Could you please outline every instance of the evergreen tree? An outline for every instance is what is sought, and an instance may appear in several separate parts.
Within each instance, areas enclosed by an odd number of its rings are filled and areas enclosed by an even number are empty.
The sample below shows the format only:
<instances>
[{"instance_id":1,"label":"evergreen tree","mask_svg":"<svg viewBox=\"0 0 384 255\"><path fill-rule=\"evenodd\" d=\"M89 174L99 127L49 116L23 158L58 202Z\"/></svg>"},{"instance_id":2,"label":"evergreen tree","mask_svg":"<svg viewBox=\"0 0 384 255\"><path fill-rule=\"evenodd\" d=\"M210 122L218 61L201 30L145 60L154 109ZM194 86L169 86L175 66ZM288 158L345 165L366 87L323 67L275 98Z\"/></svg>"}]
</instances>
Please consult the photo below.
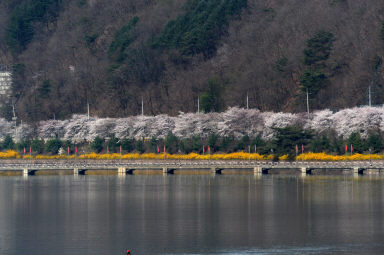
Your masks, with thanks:
<instances>
[{"instance_id":1,"label":"evergreen tree","mask_svg":"<svg viewBox=\"0 0 384 255\"><path fill-rule=\"evenodd\" d=\"M58 139L51 139L46 142L46 151L52 154L57 154L59 150L62 146L62 142Z\"/></svg>"},{"instance_id":2,"label":"evergreen tree","mask_svg":"<svg viewBox=\"0 0 384 255\"><path fill-rule=\"evenodd\" d=\"M119 139L114 136L112 136L106 143L106 144L111 152L117 152L120 145L119 140Z\"/></svg>"},{"instance_id":3,"label":"evergreen tree","mask_svg":"<svg viewBox=\"0 0 384 255\"><path fill-rule=\"evenodd\" d=\"M354 151L354 152L359 153L363 153L365 149L365 145L363 140L361 138L360 133L356 132L355 132L351 134L348 139L348 148L349 150L352 144Z\"/></svg>"},{"instance_id":4,"label":"evergreen tree","mask_svg":"<svg viewBox=\"0 0 384 255\"><path fill-rule=\"evenodd\" d=\"M222 92L221 94L222 87L218 78L213 78L209 79L208 84L206 91L201 94L200 99L201 106L203 111L207 113L210 112L217 112L221 110L223 105L223 102L221 96Z\"/></svg>"},{"instance_id":5,"label":"evergreen tree","mask_svg":"<svg viewBox=\"0 0 384 255\"><path fill-rule=\"evenodd\" d=\"M133 143L132 139L123 139L121 142L122 149L128 152L131 152L133 150L134 146L133 147L134 141Z\"/></svg>"},{"instance_id":6,"label":"evergreen tree","mask_svg":"<svg viewBox=\"0 0 384 255\"><path fill-rule=\"evenodd\" d=\"M144 144L142 140L137 140L135 143L135 147L136 151L138 151L140 153L144 153L145 151Z\"/></svg>"},{"instance_id":7,"label":"evergreen tree","mask_svg":"<svg viewBox=\"0 0 384 255\"><path fill-rule=\"evenodd\" d=\"M103 149L104 139L101 138L97 136L92 142L90 145L91 149L97 152L98 153L102 151Z\"/></svg>"},{"instance_id":8,"label":"evergreen tree","mask_svg":"<svg viewBox=\"0 0 384 255\"><path fill-rule=\"evenodd\" d=\"M384 147L383 142L383 140L381 136L377 134L371 133L368 137L366 144L368 150L369 150L373 153L378 153L382 151Z\"/></svg>"},{"instance_id":9,"label":"evergreen tree","mask_svg":"<svg viewBox=\"0 0 384 255\"><path fill-rule=\"evenodd\" d=\"M276 128L277 133L275 138L272 142L272 148L277 155L281 155L288 154L293 159L296 153L295 151L296 145L301 146L302 144L305 148L309 147L307 145L310 143L313 136L311 132L305 131L298 127L294 126L283 128Z\"/></svg>"},{"instance_id":10,"label":"evergreen tree","mask_svg":"<svg viewBox=\"0 0 384 255\"><path fill-rule=\"evenodd\" d=\"M12 137L8 135L9 136L6 136L2 144L3 149L7 150L11 150L14 149L14 143Z\"/></svg>"},{"instance_id":11,"label":"evergreen tree","mask_svg":"<svg viewBox=\"0 0 384 255\"><path fill-rule=\"evenodd\" d=\"M32 152L39 154L41 154L43 152L44 148L44 142L43 140L35 139L31 141L31 148Z\"/></svg>"},{"instance_id":12,"label":"evergreen tree","mask_svg":"<svg viewBox=\"0 0 384 255\"><path fill-rule=\"evenodd\" d=\"M178 139L174 134L170 133L169 132L167 136L166 136L164 144L165 144L166 149L168 153L174 153L178 152Z\"/></svg>"},{"instance_id":13,"label":"evergreen tree","mask_svg":"<svg viewBox=\"0 0 384 255\"><path fill-rule=\"evenodd\" d=\"M218 144L217 146L218 140L218 136L216 134L212 133L208 136L208 144L212 150L213 151L217 151L219 148Z\"/></svg>"}]
</instances>

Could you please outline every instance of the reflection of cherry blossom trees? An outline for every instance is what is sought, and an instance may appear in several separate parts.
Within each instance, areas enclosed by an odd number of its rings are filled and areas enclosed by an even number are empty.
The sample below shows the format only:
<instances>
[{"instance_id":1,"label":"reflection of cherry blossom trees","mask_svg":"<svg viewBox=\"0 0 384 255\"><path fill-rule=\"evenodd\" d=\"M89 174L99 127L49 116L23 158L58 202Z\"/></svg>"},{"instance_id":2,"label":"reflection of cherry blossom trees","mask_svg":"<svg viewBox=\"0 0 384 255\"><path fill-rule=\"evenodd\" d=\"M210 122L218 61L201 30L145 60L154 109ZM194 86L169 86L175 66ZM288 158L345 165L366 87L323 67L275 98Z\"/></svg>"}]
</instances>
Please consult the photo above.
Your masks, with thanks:
<instances>
[{"instance_id":1,"label":"reflection of cherry blossom trees","mask_svg":"<svg viewBox=\"0 0 384 255\"><path fill-rule=\"evenodd\" d=\"M74 142L91 141L97 136L104 138L115 136L120 139L125 138L131 138L156 137L163 138L171 132L178 137L183 138L199 135L205 137L212 133L216 133L220 136L233 136L239 138L245 135L253 136L260 135L265 139L269 140L274 137L274 128L280 128L292 125L297 125L306 129L310 129L319 134L333 130L340 137L347 138L353 132L359 132L364 139L371 132L384 131L384 107L366 107L345 109L335 113L327 109L312 113L309 121L306 114L300 113L296 114L286 113L261 112L254 109L249 110L233 107L222 113L180 113L176 118L167 115L149 116L134 116L116 119L110 118L89 118L84 115L74 115L70 120L54 120L42 121L34 128L26 123L18 127L16 133L10 122L0 118L0 140L9 135L13 136L16 141L33 137L32 133L43 139L58 138Z\"/></svg>"}]
</instances>

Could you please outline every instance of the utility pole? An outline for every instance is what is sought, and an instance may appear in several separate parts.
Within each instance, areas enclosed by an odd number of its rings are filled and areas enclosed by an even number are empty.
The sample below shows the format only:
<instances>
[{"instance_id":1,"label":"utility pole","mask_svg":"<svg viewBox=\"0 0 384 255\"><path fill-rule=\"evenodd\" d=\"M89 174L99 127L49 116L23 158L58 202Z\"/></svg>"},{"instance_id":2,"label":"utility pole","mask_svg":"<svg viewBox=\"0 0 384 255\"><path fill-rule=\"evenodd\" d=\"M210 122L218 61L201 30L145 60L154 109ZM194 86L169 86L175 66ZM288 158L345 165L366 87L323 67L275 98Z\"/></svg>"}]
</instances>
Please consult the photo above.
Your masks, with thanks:
<instances>
[{"instance_id":1,"label":"utility pole","mask_svg":"<svg viewBox=\"0 0 384 255\"><path fill-rule=\"evenodd\" d=\"M306 93L307 99L306 97L307 104L307 108L308 120L310 118L309 107L309 95L308 88L306 89Z\"/></svg>"},{"instance_id":2,"label":"utility pole","mask_svg":"<svg viewBox=\"0 0 384 255\"><path fill-rule=\"evenodd\" d=\"M200 103L199 98L198 96L197 103L198 106L197 113L201 112L200 111Z\"/></svg>"},{"instance_id":3,"label":"utility pole","mask_svg":"<svg viewBox=\"0 0 384 255\"><path fill-rule=\"evenodd\" d=\"M247 110L249 109L249 100L248 93L247 91L247 96L246 100Z\"/></svg>"},{"instance_id":4,"label":"utility pole","mask_svg":"<svg viewBox=\"0 0 384 255\"><path fill-rule=\"evenodd\" d=\"M90 118L90 113L89 104L87 100L87 111L88 121Z\"/></svg>"},{"instance_id":5,"label":"utility pole","mask_svg":"<svg viewBox=\"0 0 384 255\"><path fill-rule=\"evenodd\" d=\"M12 120L14 122L15 138L16 140L17 138L17 118L15 112L15 106L13 103L12 107L13 111L13 115Z\"/></svg>"},{"instance_id":6,"label":"utility pole","mask_svg":"<svg viewBox=\"0 0 384 255\"><path fill-rule=\"evenodd\" d=\"M144 116L144 110L143 99L142 97L141 108L141 115Z\"/></svg>"}]
</instances>

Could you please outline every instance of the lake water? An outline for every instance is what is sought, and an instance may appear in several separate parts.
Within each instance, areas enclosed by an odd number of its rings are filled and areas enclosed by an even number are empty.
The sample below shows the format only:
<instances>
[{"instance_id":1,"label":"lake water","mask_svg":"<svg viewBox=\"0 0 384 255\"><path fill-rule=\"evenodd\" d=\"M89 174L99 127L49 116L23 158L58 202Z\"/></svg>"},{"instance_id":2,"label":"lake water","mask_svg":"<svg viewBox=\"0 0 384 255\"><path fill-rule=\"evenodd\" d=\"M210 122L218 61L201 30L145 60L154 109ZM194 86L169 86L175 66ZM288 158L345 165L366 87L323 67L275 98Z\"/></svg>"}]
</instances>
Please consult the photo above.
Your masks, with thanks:
<instances>
[{"instance_id":1,"label":"lake water","mask_svg":"<svg viewBox=\"0 0 384 255\"><path fill-rule=\"evenodd\" d=\"M126 249L132 250L132 255L145 254L384 254L384 177L320 176L289 176L267 175L258 177L250 175L224 175L218 176L202 175L138 176L134 175L125 177L111 176L50 176L0 177L0 255L10 255L53 254L57 255L94 254L112 255L125 254Z\"/></svg>"}]
</instances>

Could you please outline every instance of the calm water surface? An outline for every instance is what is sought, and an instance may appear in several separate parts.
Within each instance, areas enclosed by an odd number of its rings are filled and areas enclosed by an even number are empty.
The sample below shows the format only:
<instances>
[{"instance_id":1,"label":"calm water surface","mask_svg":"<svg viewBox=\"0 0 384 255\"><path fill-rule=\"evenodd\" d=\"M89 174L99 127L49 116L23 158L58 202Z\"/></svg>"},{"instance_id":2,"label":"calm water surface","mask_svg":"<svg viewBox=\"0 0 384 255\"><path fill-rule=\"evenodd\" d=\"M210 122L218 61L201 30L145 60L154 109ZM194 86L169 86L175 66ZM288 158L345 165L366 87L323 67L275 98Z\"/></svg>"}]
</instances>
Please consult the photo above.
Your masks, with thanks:
<instances>
[{"instance_id":1,"label":"calm water surface","mask_svg":"<svg viewBox=\"0 0 384 255\"><path fill-rule=\"evenodd\" d=\"M125 249L132 249L133 255L144 254L384 254L384 177L314 176L303 177L295 176L276 176L270 175L259 177L249 175L237 176L182 176L178 175L164 176L146 176L52 176L0 177L0 254L7 255L53 254L57 255L92 254L124 254Z\"/></svg>"}]
</instances>

